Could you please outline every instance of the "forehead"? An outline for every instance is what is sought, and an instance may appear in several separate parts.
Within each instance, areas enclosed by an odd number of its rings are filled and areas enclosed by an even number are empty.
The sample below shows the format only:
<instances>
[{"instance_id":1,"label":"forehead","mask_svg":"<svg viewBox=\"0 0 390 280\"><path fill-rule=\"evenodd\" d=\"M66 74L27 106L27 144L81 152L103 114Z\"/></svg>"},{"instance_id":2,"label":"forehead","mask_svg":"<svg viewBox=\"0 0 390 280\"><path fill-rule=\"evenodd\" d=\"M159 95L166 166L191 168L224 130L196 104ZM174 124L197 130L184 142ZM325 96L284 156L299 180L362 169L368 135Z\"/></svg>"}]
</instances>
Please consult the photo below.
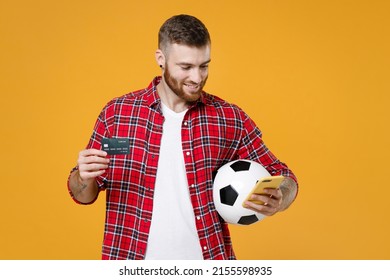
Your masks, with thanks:
<instances>
[{"instance_id":1,"label":"forehead","mask_svg":"<svg viewBox=\"0 0 390 280\"><path fill-rule=\"evenodd\" d=\"M167 60L173 63L185 63L197 65L198 64L202 64L210 60L210 45L208 44L204 46L200 47L189 46L175 43L176 44L170 44L166 51Z\"/></svg>"}]
</instances>

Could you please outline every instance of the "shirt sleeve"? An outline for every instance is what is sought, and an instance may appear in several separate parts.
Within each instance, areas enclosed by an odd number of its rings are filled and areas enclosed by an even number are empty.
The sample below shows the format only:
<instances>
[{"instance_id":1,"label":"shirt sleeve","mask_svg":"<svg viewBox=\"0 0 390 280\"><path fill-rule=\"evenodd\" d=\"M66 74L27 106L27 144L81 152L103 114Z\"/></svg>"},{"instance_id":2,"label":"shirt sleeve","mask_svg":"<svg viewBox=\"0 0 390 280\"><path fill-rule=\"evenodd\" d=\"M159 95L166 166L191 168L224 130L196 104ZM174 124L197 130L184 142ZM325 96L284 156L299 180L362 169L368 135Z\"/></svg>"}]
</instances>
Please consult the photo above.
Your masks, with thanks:
<instances>
[{"instance_id":1,"label":"shirt sleeve","mask_svg":"<svg viewBox=\"0 0 390 280\"><path fill-rule=\"evenodd\" d=\"M243 132L241 144L238 152L239 158L243 158L251 160L258 162L263 165L268 172L273 176L281 175L292 178L296 183L298 185L297 179L293 172L289 169L287 165L279 160L268 148L264 143L262 139L262 133L253 121L243 112Z\"/></svg>"}]
</instances>

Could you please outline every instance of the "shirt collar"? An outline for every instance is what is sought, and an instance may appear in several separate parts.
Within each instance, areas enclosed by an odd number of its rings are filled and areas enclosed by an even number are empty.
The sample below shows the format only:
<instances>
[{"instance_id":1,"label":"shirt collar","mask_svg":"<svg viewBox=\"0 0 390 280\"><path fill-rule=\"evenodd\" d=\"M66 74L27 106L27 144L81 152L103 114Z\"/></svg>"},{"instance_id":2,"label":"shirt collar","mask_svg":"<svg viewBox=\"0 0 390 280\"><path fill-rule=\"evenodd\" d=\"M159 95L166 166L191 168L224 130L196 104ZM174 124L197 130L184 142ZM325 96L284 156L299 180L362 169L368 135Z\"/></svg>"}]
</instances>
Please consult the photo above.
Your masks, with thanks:
<instances>
[{"instance_id":1,"label":"shirt collar","mask_svg":"<svg viewBox=\"0 0 390 280\"><path fill-rule=\"evenodd\" d=\"M162 77L160 76L156 76L149 85L147 89L146 90L147 93L145 98L148 105L150 107L160 106L161 100L158 94L157 90L157 86L161 81ZM194 105L192 105L189 109L194 107L198 105L199 104L206 104L207 100L205 96L207 94L203 91L200 98Z\"/></svg>"}]
</instances>

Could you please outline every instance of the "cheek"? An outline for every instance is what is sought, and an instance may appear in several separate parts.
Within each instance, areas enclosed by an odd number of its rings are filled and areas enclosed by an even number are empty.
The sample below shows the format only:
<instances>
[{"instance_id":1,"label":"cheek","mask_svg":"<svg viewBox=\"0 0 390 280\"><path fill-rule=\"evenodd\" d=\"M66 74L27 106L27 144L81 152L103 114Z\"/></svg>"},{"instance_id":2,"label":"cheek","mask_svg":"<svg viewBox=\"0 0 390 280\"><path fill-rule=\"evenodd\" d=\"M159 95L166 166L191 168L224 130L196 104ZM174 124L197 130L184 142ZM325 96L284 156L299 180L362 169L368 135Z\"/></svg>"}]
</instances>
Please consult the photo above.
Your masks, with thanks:
<instances>
[{"instance_id":1,"label":"cheek","mask_svg":"<svg viewBox=\"0 0 390 280\"><path fill-rule=\"evenodd\" d=\"M208 68L204 68L206 69L201 69L200 72L203 78L207 78L208 76Z\"/></svg>"},{"instance_id":2,"label":"cheek","mask_svg":"<svg viewBox=\"0 0 390 280\"><path fill-rule=\"evenodd\" d=\"M170 68L169 71L171 77L177 81L180 82L185 79L187 75L180 69L174 69Z\"/></svg>"},{"instance_id":3,"label":"cheek","mask_svg":"<svg viewBox=\"0 0 390 280\"><path fill-rule=\"evenodd\" d=\"M178 81L182 81L184 80L188 77L188 73L187 72L182 70L183 69L178 69L174 74L175 76Z\"/></svg>"},{"instance_id":4,"label":"cheek","mask_svg":"<svg viewBox=\"0 0 390 280\"><path fill-rule=\"evenodd\" d=\"M202 75L202 79L205 84L208 78L208 71L207 71L203 74Z\"/></svg>"}]
</instances>

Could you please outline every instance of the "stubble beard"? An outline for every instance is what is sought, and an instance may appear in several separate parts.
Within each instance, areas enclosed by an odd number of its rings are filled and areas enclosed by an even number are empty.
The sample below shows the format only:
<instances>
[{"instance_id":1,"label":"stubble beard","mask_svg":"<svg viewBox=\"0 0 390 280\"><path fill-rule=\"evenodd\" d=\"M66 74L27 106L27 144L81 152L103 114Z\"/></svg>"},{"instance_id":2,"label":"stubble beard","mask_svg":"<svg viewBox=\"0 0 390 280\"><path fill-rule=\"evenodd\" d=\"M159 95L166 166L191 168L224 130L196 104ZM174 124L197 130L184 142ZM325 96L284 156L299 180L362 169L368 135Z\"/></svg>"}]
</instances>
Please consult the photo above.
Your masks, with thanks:
<instances>
[{"instance_id":1,"label":"stubble beard","mask_svg":"<svg viewBox=\"0 0 390 280\"><path fill-rule=\"evenodd\" d=\"M207 80L207 78L201 81L199 85L199 89L195 92L188 93L185 90L186 85L183 83L178 81L178 80L171 76L169 69L167 65L165 65L165 70L163 74L164 78L165 81L168 86L175 94L177 96L188 103L193 103L197 101L200 97L203 91L203 87L204 87ZM191 84L189 81L187 84Z\"/></svg>"}]
</instances>

